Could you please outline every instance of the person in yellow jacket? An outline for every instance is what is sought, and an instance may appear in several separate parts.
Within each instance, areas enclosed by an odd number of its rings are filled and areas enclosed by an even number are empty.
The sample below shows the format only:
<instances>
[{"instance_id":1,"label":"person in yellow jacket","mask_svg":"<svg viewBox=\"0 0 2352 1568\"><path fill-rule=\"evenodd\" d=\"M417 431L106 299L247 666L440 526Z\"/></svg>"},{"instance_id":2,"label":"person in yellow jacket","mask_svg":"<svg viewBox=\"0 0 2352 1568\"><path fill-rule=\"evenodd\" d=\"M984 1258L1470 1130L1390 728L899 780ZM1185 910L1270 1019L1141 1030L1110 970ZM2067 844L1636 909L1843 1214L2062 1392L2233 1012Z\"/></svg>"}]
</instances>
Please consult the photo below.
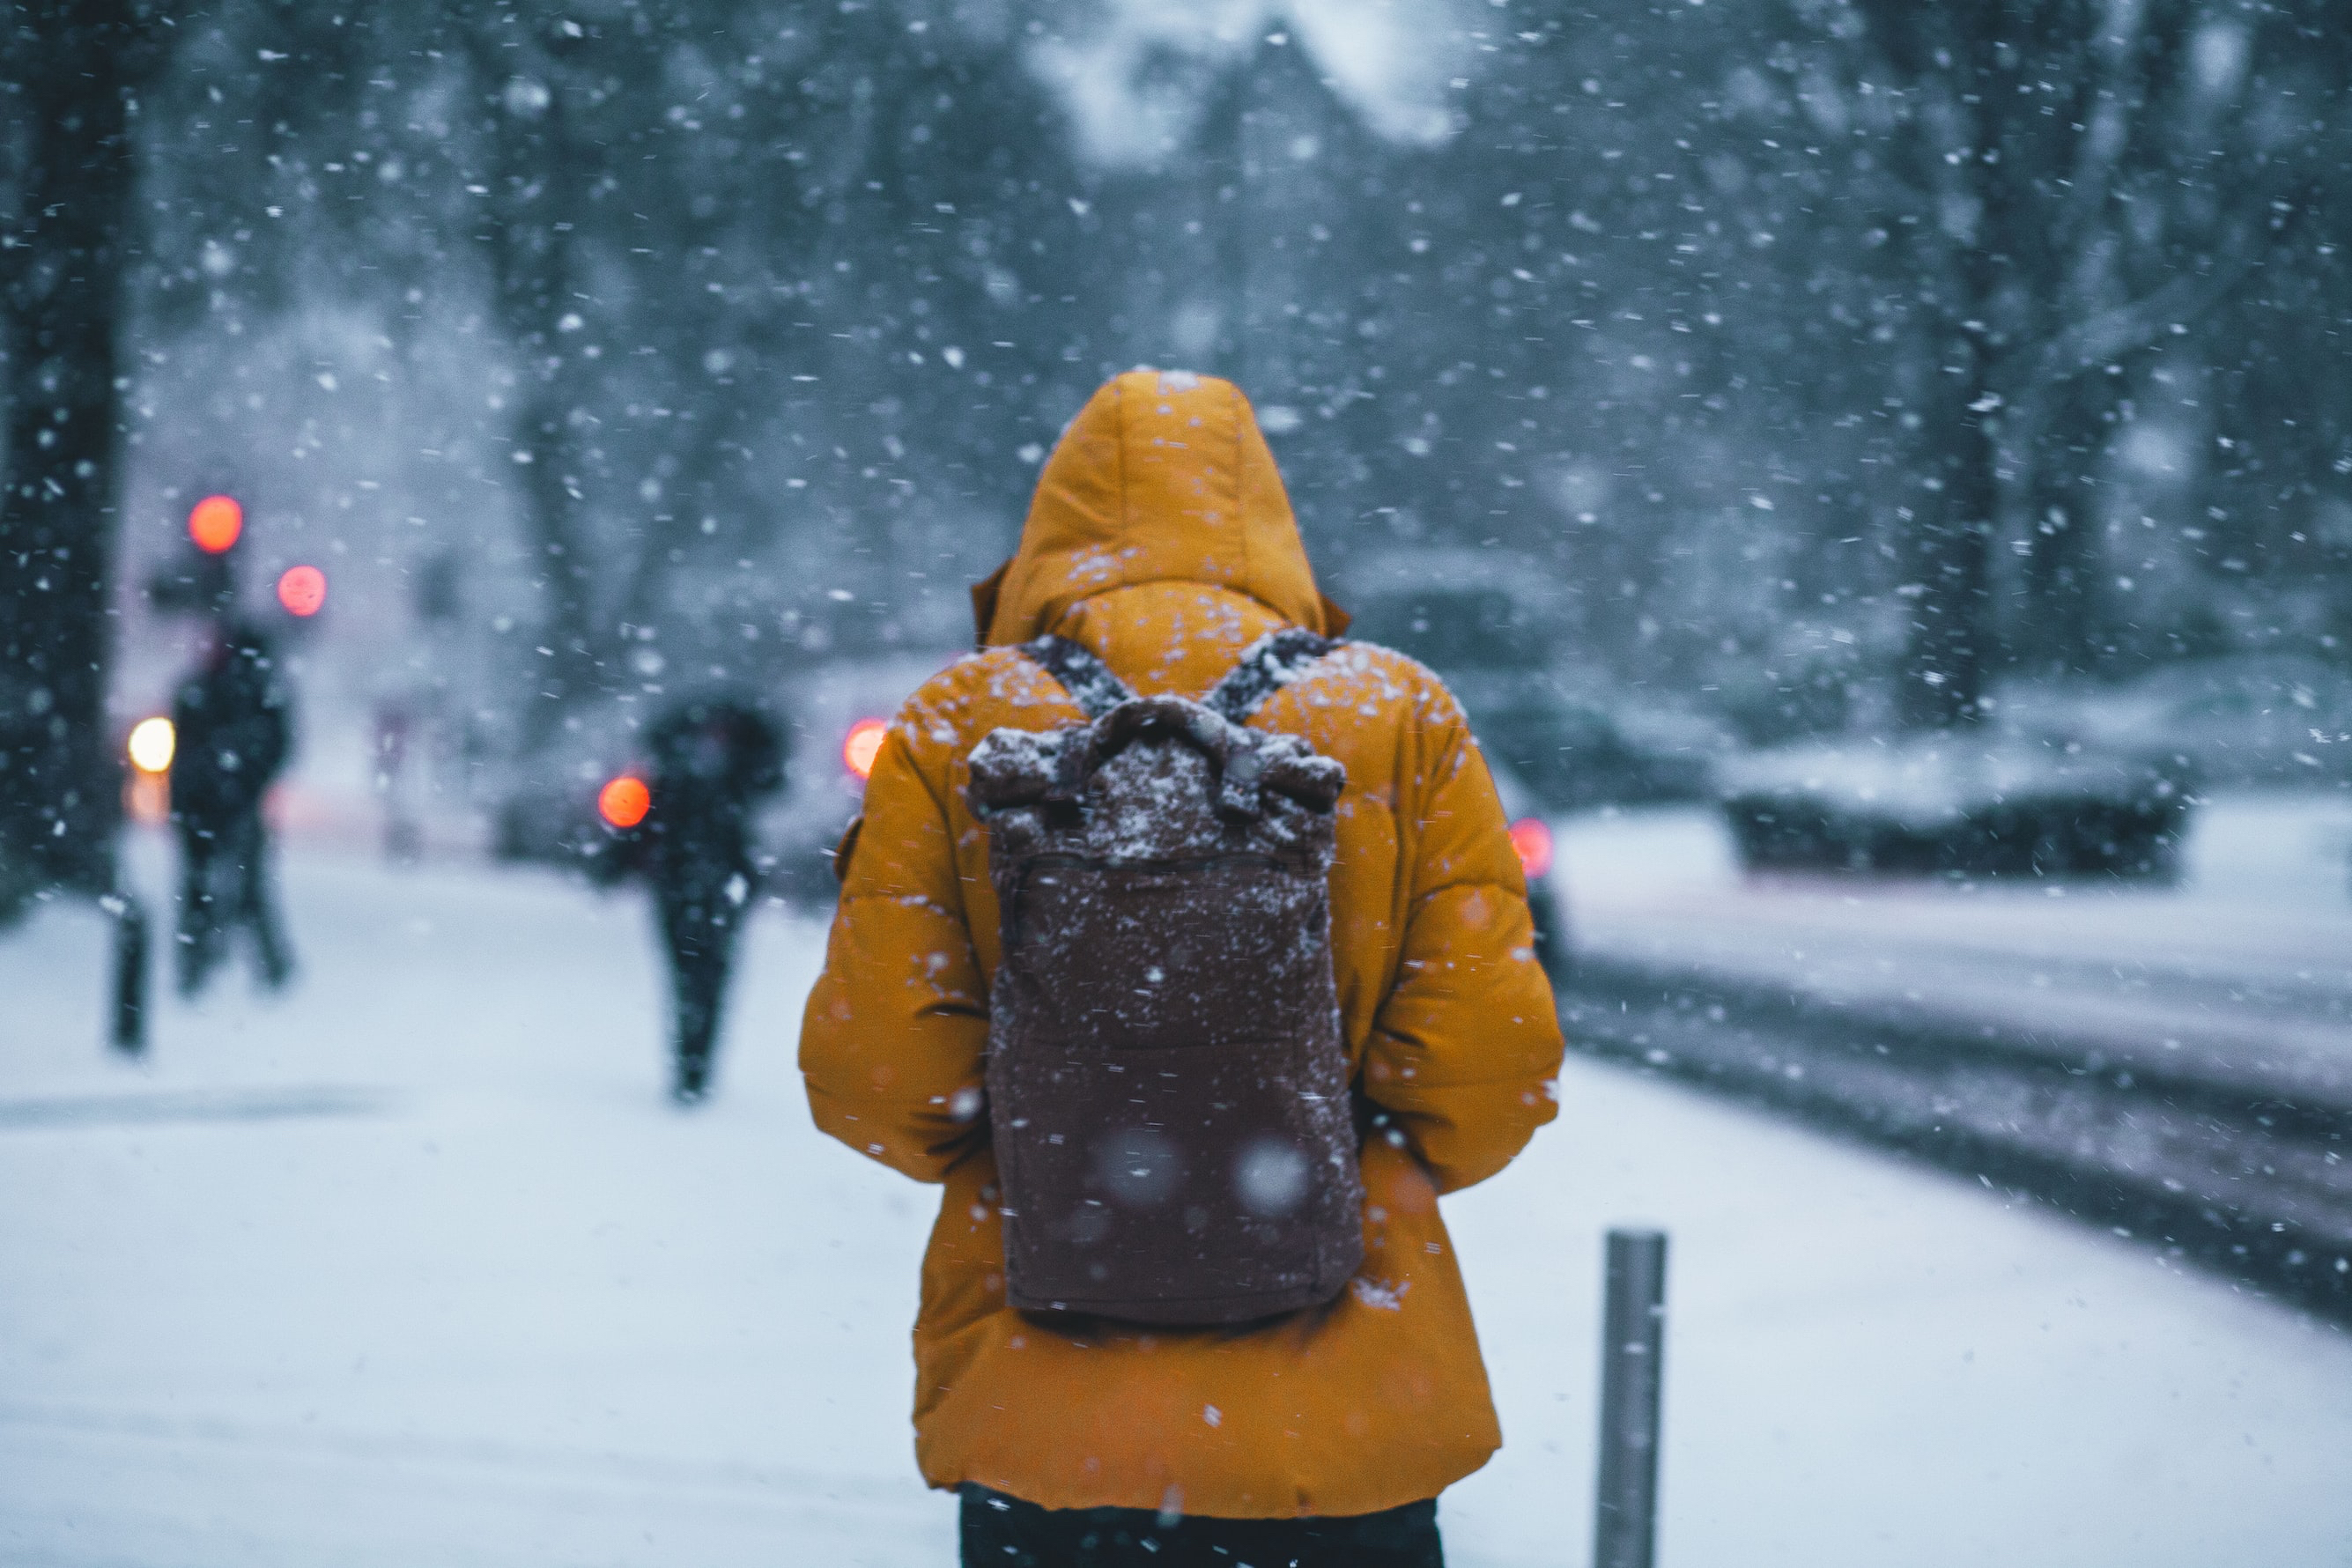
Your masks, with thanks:
<instances>
[{"instance_id":1,"label":"person in yellow jacket","mask_svg":"<svg viewBox=\"0 0 2352 1568\"><path fill-rule=\"evenodd\" d=\"M1496 1173L1553 1114L1561 1038L1500 803L1461 710L1433 674L1401 654L1350 642L1255 710L1251 726L1296 735L1346 766L1330 881L1331 949L1362 1142L1364 1263L1328 1305L1234 1328L1169 1329L1019 1312L1009 1305L984 1086L991 982L1002 955L984 829L965 801L968 754L994 729L1053 730L1085 719L1070 695L1016 646L1049 632L1081 644L1139 694L1200 697L1228 673L1250 644L1287 626L1337 637L1347 616L1318 591L1279 475L1246 398L1228 382L1137 370L1101 387L1066 433L1045 468L1014 557L974 594L982 647L921 687L895 720L870 773L862 821L845 844L841 900L802 1030L801 1064L817 1125L858 1151L945 1191L922 1270L914 1419L921 1473L933 1487L961 1489L965 1563L1440 1563L1433 1500L1499 1447L1500 1435L1460 1274L1436 1199Z\"/></svg>"}]
</instances>

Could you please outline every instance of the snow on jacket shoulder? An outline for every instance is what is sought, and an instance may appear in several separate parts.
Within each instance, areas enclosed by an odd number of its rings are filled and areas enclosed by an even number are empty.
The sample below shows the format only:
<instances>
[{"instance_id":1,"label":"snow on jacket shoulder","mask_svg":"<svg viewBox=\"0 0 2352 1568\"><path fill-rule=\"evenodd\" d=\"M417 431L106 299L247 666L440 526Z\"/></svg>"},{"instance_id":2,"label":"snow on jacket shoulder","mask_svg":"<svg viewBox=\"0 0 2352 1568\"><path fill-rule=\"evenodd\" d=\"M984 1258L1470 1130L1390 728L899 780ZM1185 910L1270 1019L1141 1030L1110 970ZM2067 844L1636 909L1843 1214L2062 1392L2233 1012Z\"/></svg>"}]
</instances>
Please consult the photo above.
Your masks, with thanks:
<instances>
[{"instance_id":1,"label":"snow on jacket shoulder","mask_svg":"<svg viewBox=\"0 0 2352 1568\"><path fill-rule=\"evenodd\" d=\"M1140 373L1118 377L1090 402L1048 463L1018 553L981 601L988 648L936 676L905 706L877 759L824 970L806 1008L801 1050L813 1110L824 1131L910 1175L947 1186L926 1259L916 1342L918 1456L932 1485L975 1481L1048 1507L1162 1507L1234 1518L1365 1513L1432 1496L1480 1465L1500 1442L1466 1301L1435 1196L1493 1174L1550 1118L1561 1045L1549 988L1533 957L1523 880L1491 782L1459 709L1435 677L1399 653L1348 643L1259 708L1253 725L1298 735L1348 767L1331 882L1335 965L1350 1063L1371 1124L1364 1150L1366 1260L1349 1289L1327 1307L1239 1330L1175 1331L1031 1320L1004 1305L1002 1245L982 1089L988 986L1001 953L984 832L963 800L968 752L993 728L1049 729L1084 718L1059 685L1010 647L1050 629L1089 647L1139 692L1205 693L1255 638L1288 624L1335 631L1247 403L1224 382Z\"/></svg>"}]
</instances>

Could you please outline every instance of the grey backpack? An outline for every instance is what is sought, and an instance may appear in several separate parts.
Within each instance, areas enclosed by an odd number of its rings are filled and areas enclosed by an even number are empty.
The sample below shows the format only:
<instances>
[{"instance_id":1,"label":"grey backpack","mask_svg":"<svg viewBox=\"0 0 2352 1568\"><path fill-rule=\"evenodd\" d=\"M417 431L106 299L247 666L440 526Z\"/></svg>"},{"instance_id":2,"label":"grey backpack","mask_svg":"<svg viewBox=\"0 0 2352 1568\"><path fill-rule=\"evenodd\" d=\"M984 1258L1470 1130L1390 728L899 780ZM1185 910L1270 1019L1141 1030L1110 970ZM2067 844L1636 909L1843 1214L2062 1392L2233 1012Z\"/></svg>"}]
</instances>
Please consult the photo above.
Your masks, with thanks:
<instances>
[{"instance_id":1,"label":"grey backpack","mask_svg":"<svg viewBox=\"0 0 2352 1568\"><path fill-rule=\"evenodd\" d=\"M990 833L990 876L1000 904L1003 957L991 994L987 1078L1012 1306L1169 1325L1234 1323L1323 1303L1340 1291L1361 1260L1360 1158L1332 964L1328 883L1344 768L1295 737L1245 728L1255 706L1331 649L1330 641L1295 628L1260 640L1206 699L1138 698L1085 648L1054 637L1022 648L1068 689L1090 721L1048 732L996 730L971 753L968 799Z\"/></svg>"}]
</instances>

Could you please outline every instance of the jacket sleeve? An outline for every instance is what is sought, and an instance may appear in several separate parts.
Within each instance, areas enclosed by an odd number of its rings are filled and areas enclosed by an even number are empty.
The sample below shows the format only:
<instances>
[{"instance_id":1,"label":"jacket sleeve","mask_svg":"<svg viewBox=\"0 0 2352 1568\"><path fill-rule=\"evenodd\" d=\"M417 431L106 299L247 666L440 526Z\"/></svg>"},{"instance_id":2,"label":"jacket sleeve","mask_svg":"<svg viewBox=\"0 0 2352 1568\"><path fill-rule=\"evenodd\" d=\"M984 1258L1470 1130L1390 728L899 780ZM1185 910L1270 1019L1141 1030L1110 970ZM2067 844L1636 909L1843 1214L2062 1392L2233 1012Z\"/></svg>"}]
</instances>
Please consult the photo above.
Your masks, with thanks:
<instances>
[{"instance_id":1,"label":"jacket sleeve","mask_svg":"<svg viewBox=\"0 0 2352 1568\"><path fill-rule=\"evenodd\" d=\"M866 816L848 864L823 969L804 1012L799 1058L814 1120L824 1132L916 1179L935 1182L986 1138L982 1065L987 1032L985 987L967 926L943 786L927 778L896 725L878 754L866 791Z\"/></svg>"},{"instance_id":2,"label":"jacket sleeve","mask_svg":"<svg viewBox=\"0 0 2352 1568\"><path fill-rule=\"evenodd\" d=\"M1525 883L1491 778L1457 711L1429 735L1431 761L1420 788L1400 800L1402 807L1419 796L1415 820L1399 824L1414 845L1398 977L1378 1011L1363 1060L1362 1090L1374 1108L1373 1135L1402 1141L1416 1152L1444 1193L1470 1185L1499 1171L1556 1112L1556 1078L1564 1047L1549 984L1535 957Z\"/></svg>"}]
</instances>

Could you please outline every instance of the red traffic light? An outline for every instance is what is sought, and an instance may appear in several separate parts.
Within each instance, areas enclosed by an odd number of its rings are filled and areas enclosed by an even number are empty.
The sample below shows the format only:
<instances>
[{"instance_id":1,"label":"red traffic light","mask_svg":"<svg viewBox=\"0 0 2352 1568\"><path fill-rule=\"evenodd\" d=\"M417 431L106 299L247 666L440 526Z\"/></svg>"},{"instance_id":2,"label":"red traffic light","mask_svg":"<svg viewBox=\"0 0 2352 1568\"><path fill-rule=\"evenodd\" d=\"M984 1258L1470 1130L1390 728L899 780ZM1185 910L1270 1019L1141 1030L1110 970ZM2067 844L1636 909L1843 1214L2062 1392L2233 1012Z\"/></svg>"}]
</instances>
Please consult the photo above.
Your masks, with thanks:
<instances>
[{"instance_id":1,"label":"red traffic light","mask_svg":"<svg viewBox=\"0 0 2352 1568\"><path fill-rule=\"evenodd\" d=\"M646 784L635 775L625 774L614 778L604 785L598 797L598 809L604 819L616 828L634 828L646 818L650 807L650 793Z\"/></svg>"},{"instance_id":2,"label":"red traffic light","mask_svg":"<svg viewBox=\"0 0 2352 1568\"><path fill-rule=\"evenodd\" d=\"M298 565L290 568L279 577L277 587L277 595L282 606L294 616L305 617L314 615L321 608L326 595L327 585L323 573L310 565Z\"/></svg>"},{"instance_id":3,"label":"red traffic light","mask_svg":"<svg viewBox=\"0 0 2352 1568\"><path fill-rule=\"evenodd\" d=\"M187 525L190 537L199 549L209 554L221 555L235 544L241 534L244 518L243 508L237 500L226 495L216 494L205 497L196 503L190 512Z\"/></svg>"},{"instance_id":4,"label":"red traffic light","mask_svg":"<svg viewBox=\"0 0 2352 1568\"><path fill-rule=\"evenodd\" d=\"M1508 835L1527 878L1532 879L1543 877L1550 869L1554 858L1553 836L1548 826L1538 818L1530 816L1518 819L1509 825Z\"/></svg>"}]
</instances>

